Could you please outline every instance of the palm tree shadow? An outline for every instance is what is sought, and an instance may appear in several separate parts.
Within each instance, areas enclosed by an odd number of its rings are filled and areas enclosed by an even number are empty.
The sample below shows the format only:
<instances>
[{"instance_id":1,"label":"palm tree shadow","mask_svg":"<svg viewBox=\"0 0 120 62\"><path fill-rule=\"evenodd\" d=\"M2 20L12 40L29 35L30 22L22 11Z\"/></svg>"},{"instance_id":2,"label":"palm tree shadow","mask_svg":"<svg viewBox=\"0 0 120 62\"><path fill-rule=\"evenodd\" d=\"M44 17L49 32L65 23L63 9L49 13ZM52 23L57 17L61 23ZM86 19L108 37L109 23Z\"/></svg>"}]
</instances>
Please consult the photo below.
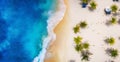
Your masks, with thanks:
<instances>
[{"instance_id":1,"label":"palm tree shadow","mask_svg":"<svg viewBox=\"0 0 120 62\"><path fill-rule=\"evenodd\" d=\"M106 60L108 61L104 61L107 62L116 62L112 60Z\"/></svg>"},{"instance_id":2,"label":"palm tree shadow","mask_svg":"<svg viewBox=\"0 0 120 62\"><path fill-rule=\"evenodd\" d=\"M112 25L111 24L110 21L107 21L106 24L108 26Z\"/></svg>"},{"instance_id":3,"label":"palm tree shadow","mask_svg":"<svg viewBox=\"0 0 120 62\"><path fill-rule=\"evenodd\" d=\"M118 24L120 24L120 18L118 21Z\"/></svg>"},{"instance_id":4,"label":"palm tree shadow","mask_svg":"<svg viewBox=\"0 0 120 62\"><path fill-rule=\"evenodd\" d=\"M117 38L120 40L120 37Z\"/></svg>"},{"instance_id":5,"label":"palm tree shadow","mask_svg":"<svg viewBox=\"0 0 120 62\"><path fill-rule=\"evenodd\" d=\"M89 11L94 11L89 5L88 7Z\"/></svg>"},{"instance_id":6,"label":"palm tree shadow","mask_svg":"<svg viewBox=\"0 0 120 62\"><path fill-rule=\"evenodd\" d=\"M115 12L117 13L114 13L111 15L115 16L119 16L120 14L119 12Z\"/></svg>"},{"instance_id":7,"label":"palm tree shadow","mask_svg":"<svg viewBox=\"0 0 120 62\"><path fill-rule=\"evenodd\" d=\"M82 60L90 61L90 57L89 56L93 54L88 50L84 51L85 50L81 51Z\"/></svg>"},{"instance_id":8,"label":"palm tree shadow","mask_svg":"<svg viewBox=\"0 0 120 62\"><path fill-rule=\"evenodd\" d=\"M79 4L82 5L82 0L80 0Z\"/></svg>"},{"instance_id":9,"label":"palm tree shadow","mask_svg":"<svg viewBox=\"0 0 120 62\"><path fill-rule=\"evenodd\" d=\"M108 43L107 39L106 38L105 40L104 40L107 45Z\"/></svg>"},{"instance_id":10,"label":"palm tree shadow","mask_svg":"<svg viewBox=\"0 0 120 62\"><path fill-rule=\"evenodd\" d=\"M75 62L75 60L71 60L68 62Z\"/></svg>"},{"instance_id":11,"label":"palm tree shadow","mask_svg":"<svg viewBox=\"0 0 120 62\"><path fill-rule=\"evenodd\" d=\"M108 48L105 50L108 55L110 55L110 53L112 49L113 48Z\"/></svg>"}]
</instances>

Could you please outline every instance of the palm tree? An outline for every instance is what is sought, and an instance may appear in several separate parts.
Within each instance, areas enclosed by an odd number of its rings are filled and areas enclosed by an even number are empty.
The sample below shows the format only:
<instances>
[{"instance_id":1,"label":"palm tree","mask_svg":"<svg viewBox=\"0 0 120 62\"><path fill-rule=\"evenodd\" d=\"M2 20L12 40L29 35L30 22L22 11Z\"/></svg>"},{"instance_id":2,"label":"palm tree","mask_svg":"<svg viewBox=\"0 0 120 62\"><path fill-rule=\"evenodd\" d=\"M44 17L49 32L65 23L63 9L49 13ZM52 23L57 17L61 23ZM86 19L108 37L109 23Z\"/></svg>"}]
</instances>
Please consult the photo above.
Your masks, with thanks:
<instances>
[{"instance_id":1,"label":"palm tree","mask_svg":"<svg viewBox=\"0 0 120 62\"><path fill-rule=\"evenodd\" d=\"M83 48L88 49L89 47L89 43L83 43Z\"/></svg>"},{"instance_id":2,"label":"palm tree","mask_svg":"<svg viewBox=\"0 0 120 62\"><path fill-rule=\"evenodd\" d=\"M76 45L75 48L76 51L79 52L83 50L83 46L80 44L78 45Z\"/></svg>"},{"instance_id":3,"label":"palm tree","mask_svg":"<svg viewBox=\"0 0 120 62\"><path fill-rule=\"evenodd\" d=\"M90 57L89 56L93 54L87 50L83 50L81 53L81 58L82 56L81 60L89 61Z\"/></svg>"},{"instance_id":4,"label":"palm tree","mask_svg":"<svg viewBox=\"0 0 120 62\"><path fill-rule=\"evenodd\" d=\"M82 3L86 3L87 5L88 1L89 0L82 0Z\"/></svg>"},{"instance_id":5,"label":"palm tree","mask_svg":"<svg viewBox=\"0 0 120 62\"><path fill-rule=\"evenodd\" d=\"M117 57L118 55L118 50L117 49L113 49L113 51L112 49L110 53L112 54L110 54L112 58L113 57Z\"/></svg>"},{"instance_id":6,"label":"palm tree","mask_svg":"<svg viewBox=\"0 0 120 62\"><path fill-rule=\"evenodd\" d=\"M94 9L92 10L96 9L97 5L95 1L92 1L90 4L91 9Z\"/></svg>"},{"instance_id":7,"label":"palm tree","mask_svg":"<svg viewBox=\"0 0 120 62\"><path fill-rule=\"evenodd\" d=\"M115 39L112 37L106 39L106 43L111 44L109 45L113 45L115 43Z\"/></svg>"},{"instance_id":8,"label":"palm tree","mask_svg":"<svg viewBox=\"0 0 120 62\"><path fill-rule=\"evenodd\" d=\"M117 23L117 19L114 17L112 17L112 19L110 21L111 24L116 24Z\"/></svg>"},{"instance_id":9,"label":"palm tree","mask_svg":"<svg viewBox=\"0 0 120 62\"><path fill-rule=\"evenodd\" d=\"M113 48L108 48L106 51L108 55L114 58L118 56L119 54L118 55L118 50Z\"/></svg>"},{"instance_id":10,"label":"palm tree","mask_svg":"<svg viewBox=\"0 0 120 62\"><path fill-rule=\"evenodd\" d=\"M80 30L80 29L79 25L77 25L73 28L74 32L74 33L78 33Z\"/></svg>"},{"instance_id":11,"label":"palm tree","mask_svg":"<svg viewBox=\"0 0 120 62\"><path fill-rule=\"evenodd\" d=\"M82 39L82 37L78 36L76 37L74 37L74 42L77 44L75 45L79 45L81 43Z\"/></svg>"},{"instance_id":12,"label":"palm tree","mask_svg":"<svg viewBox=\"0 0 120 62\"><path fill-rule=\"evenodd\" d=\"M87 27L87 23L84 21L82 22L80 22L80 27L83 28Z\"/></svg>"},{"instance_id":13,"label":"palm tree","mask_svg":"<svg viewBox=\"0 0 120 62\"><path fill-rule=\"evenodd\" d=\"M113 12L115 12L116 13L118 9L118 6L114 4L114 5L111 6L112 13Z\"/></svg>"}]
</instances>

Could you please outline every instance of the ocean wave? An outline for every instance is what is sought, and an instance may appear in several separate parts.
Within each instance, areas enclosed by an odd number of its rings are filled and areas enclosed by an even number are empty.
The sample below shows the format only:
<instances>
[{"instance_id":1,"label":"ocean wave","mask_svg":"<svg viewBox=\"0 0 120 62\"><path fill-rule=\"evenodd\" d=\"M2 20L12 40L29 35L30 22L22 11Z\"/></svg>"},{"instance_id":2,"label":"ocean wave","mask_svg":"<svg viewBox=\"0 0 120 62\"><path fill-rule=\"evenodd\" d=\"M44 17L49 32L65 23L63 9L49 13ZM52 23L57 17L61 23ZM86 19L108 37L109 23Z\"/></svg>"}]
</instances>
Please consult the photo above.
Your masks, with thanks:
<instances>
[{"instance_id":1,"label":"ocean wave","mask_svg":"<svg viewBox=\"0 0 120 62\"><path fill-rule=\"evenodd\" d=\"M38 56L34 58L33 62L44 62L45 55L47 51L47 47L49 46L51 40L52 41L56 39L56 36L54 32L53 31L54 29L57 25L63 18L66 10L66 7L64 3L64 0L58 0L59 4L58 5L58 10L53 12L54 11L49 11L50 17L47 21L48 25L47 28L48 32L48 36L43 40L42 52L41 50Z\"/></svg>"}]
</instances>

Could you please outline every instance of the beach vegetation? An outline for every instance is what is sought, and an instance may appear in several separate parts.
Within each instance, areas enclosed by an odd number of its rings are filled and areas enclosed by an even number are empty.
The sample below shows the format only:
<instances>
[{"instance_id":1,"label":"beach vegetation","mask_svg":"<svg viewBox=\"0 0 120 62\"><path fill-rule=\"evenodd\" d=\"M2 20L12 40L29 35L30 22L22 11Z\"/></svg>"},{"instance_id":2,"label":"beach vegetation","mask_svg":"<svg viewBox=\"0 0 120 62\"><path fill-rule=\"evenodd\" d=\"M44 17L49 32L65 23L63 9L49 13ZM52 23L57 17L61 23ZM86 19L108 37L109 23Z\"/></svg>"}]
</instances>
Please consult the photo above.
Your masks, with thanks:
<instances>
[{"instance_id":1,"label":"beach vegetation","mask_svg":"<svg viewBox=\"0 0 120 62\"><path fill-rule=\"evenodd\" d=\"M79 52L83 50L83 46L80 44L78 45L76 45L75 48L76 51Z\"/></svg>"},{"instance_id":2,"label":"beach vegetation","mask_svg":"<svg viewBox=\"0 0 120 62\"><path fill-rule=\"evenodd\" d=\"M88 0L82 0L82 4L83 3L87 4L88 2Z\"/></svg>"},{"instance_id":3,"label":"beach vegetation","mask_svg":"<svg viewBox=\"0 0 120 62\"><path fill-rule=\"evenodd\" d=\"M95 8L96 10L97 5L98 4L94 1L93 0L90 4L90 8L94 10Z\"/></svg>"},{"instance_id":4,"label":"beach vegetation","mask_svg":"<svg viewBox=\"0 0 120 62\"><path fill-rule=\"evenodd\" d=\"M119 54L118 55L118 50L113 48L108 48L106 51L108 55L114 58L118 56Z\"/></svg>"},{"instance_id":5,"label":"beach vegetation","mask_svg":"<svg viewBox=\"0 0 120 62\"><path fill-rule=\"evenodd\" d=\"M84 49L89 49L89 43L84 43L82 44Z\"/></svg>"},{"instance_id":6,"label":"beach vegetation","mask_svg":"<svg viewBox=\"0 0 120 62\"><path fill-rule=\"evenodd\" d=\"M112 13L113 12L115 12L116 13L118 9L118 6L114 4L111 6Z\"/></svg>"},{"instance_id":7,"label":"beach vegetation","mask_svg":"<svg viewBox=\"0 0 120 62\"><path fill-rule=\"evenodd\" d=\"M87 27L87 23L84 21L82 22L80 22L80 27L83 28Z\"/></svg>"},{"instance_id":8,"label":"beach vegetation","mask_svg":"<svg viewBox=\"0 0 120 62\"><path fill-rule=\"evenodd\" d=\"M74 37L74 41L76 45L80 44L82 40L82 37L78 36L76 37Z\"/></svg>"},{"instance_id":9,"label":"beach vegetation","mask_svg":"<svg viewBox=\"0 0 120 62\"><path fill-rule=\"evenodd\" d=\"M113 45L115 43L115 39L112 37L108 38L107 37L106 41L108 44Z\"/></svg>"},{"instance_id":10,"label":"beach vegetation","mask_svg":"<svg viewBox=\"0 0 120 62\"><path fill-rule=\"evenodd\" d=\"M78 33L80 30L80 29L79 25L77 25L73 28L74 32L74 33Z\"/></svg>"},{"instance_id":11,"label":"beach vegetation","mask_svg":"<svg viewBox=\"0 0 120 62\"><path fill-rule=\"evenodd\" d=\"M117 23L117 19L114 17L112 17L110 21L111 24L116 24Z\"/></svg>"}]
</instances>

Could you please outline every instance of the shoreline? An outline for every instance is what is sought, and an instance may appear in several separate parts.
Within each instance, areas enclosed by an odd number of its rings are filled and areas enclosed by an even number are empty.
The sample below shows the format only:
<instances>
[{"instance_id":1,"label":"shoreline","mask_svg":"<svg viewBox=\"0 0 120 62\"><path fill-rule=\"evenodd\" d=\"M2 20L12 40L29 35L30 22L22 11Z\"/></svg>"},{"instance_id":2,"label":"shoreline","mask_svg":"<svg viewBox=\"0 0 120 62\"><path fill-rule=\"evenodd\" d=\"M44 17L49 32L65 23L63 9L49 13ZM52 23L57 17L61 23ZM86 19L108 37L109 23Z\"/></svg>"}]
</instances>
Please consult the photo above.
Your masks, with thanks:
<instances>
[{"instance_id":1,"label":"shoreline","mask_svg":"<svg viewBox=\"0 0 120 62\"><path fill-rule=\"evenodd\" d=\"M66 9L65 4L64 6L64 1L62 0L57 0L59 1L55 3L58 3L59 2L58 6L56 6L55 10L52 11L51 9L48 13L50 16L48 20L47 19L48 27L47 25L48 36L47 37L43 39L43 43L42 50L37 57L34 58L33 62L44 62L45 57L46 58L45 54L46 56L47 49L52 42L51 41L52 39L53 41L56 37L53 31L53 30L59 22L63 19Z\"/></svg>"},{"instance_id":2,"label":"shoreline","mask_svg":"<svg viewBox=\"0 0 120 62\"><path fill-rule=\"evenodd\" d=\"M59 56L56 56L53 58L52 56L57 54L55 54L55 52L52 51L54 49L55 45L52 45L56 43L56 40L53 40L50 43L49 47L47 48L46 58L45 58L44 62L59 62L59 59L58 59ZM64 24L67 24L64 21L66 20L68 14L67 14L68 12L67 12L68 9L67 9L68 7L66 7L66 10L63 19L57 24L57 26L56 25L53 31L54 31L55 35L56 35L56 38L58 36L56 32L57 30L60 30L56 28L62 25L60 25L64 23ZM67 0L64 0L64 3L67 6L68 3L67 3ZM50 57L52 57L51 59ZM54 50L57 51L57 50ZM49 56L51 56L49 57ZM48 59L49 58L49 59Z\"/></svg>"}]
</instances>

